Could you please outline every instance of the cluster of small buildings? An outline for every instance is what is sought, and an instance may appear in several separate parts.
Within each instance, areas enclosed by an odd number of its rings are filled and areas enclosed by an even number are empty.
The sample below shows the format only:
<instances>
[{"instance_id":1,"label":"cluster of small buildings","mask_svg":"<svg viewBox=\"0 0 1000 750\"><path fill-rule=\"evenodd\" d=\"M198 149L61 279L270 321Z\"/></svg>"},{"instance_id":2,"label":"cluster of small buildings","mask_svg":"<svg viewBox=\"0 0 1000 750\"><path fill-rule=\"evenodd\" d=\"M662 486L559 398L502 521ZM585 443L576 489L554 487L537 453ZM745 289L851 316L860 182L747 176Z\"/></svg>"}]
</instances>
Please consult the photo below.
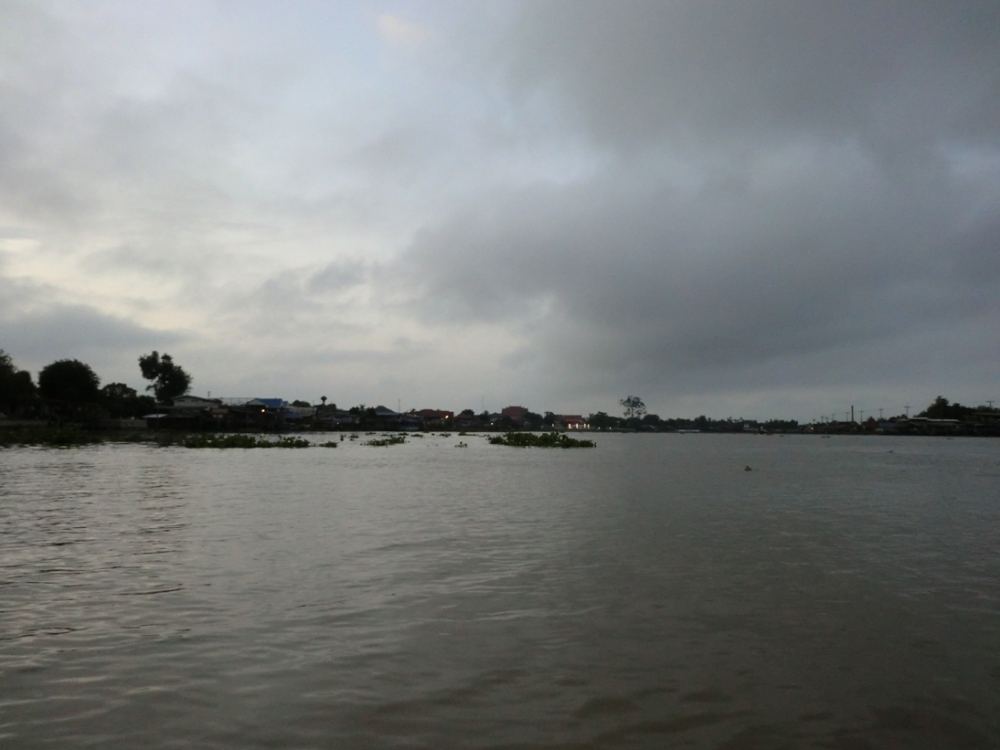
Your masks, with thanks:
<instances>
[{"instance_id":1,"label":"cluster of small buildings","mask_svg":"<svg viewBox=\"0 0 1000 750\"><path fill-rule=\"evenodd\" d=\"M827 422L799 425L794 422L739 420L661 420L653 414L630 421L600 413L587 417L577 414L534 413L525 406L510 405L497 412L474 413L470 408L459 412L428 408L403 412L381 405L373 407L358 406L345 410L331 404L311 405L301 401L289 402L281 398L207 398L185 395L144 418L148 426L156 428L250 431L364 430L418 431L425 430L553 430L560 431L617 430L671 432L748 432L753 433L796 432L837 434L938 435L1000 436L1000 410L976 411L963 420L914 417L878 420Z\"/></svg>"},{"instance_id":2,"label":"cluster of small buildings","mask_svg":"<svg viewBox=\"0 0 1000 750\"><path fill-rule=\"evenodd\" d=\"M1000 436L1000 412L996 411L973 412L967 420L921 417L898 417L878 420L871 418L862 422L849 421L814 423L805 429L809 432L828 434L872 434L895 435L952 436Z\"/></svg>"},{"instance_id":3,"label":"cluster of small buildings","mask_svg":"<svg viewBox=\"0 0 1000 750\"><path fill-rule=\"evenodd\" d=\"M491 426L520 428L537 427L538 416L524 406L511 406L504 407L498 415L491 415ZM552 414L547 413L546 417L542 417L541 422L549 421L552 429L564 431L590 430L590 425L587 419L581 415L573 414Z\"/></svg>"},{"instance_id":4,"label":"cluster of small buildings","mask_svg":"<svg viewBox=\"0 0 1000 750\"><path fill-rule=\"evenodd\" d=\"M398 412L382 405L368 408L355 407L345 411L332 404L309 405L302 402L288 402L281 398L208 398L186 395L175 399L171 405L162 407L158 412L145 417L148 426L158 428L238 430L319 430L364 429L413 431L428 430L527 429L586 430L591 426L582 415L560 415L548 414L543 418L522 406L509 406L497 413L484 412L476 415L470 408L457 414L450 410L426 409Z\"/></svg>"}]
</instances>

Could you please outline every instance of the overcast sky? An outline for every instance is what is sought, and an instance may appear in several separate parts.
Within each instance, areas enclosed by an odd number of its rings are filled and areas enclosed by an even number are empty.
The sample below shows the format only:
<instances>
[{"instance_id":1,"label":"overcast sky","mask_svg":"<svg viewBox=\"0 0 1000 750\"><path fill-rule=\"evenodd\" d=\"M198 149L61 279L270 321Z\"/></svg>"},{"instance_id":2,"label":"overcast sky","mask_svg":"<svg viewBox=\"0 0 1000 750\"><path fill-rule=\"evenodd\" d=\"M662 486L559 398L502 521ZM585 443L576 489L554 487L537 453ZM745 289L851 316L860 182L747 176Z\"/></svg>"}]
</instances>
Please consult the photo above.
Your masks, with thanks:
<instances>
[{"instance_id":1,"label":"overcast sky","mask_svg":"<svg viewBox=\"0 0 1000 750\"><path fill-rule=\"evenodd\" d=\"M410 407L497 409L510 403L559 412L619 411L618 398L637 393L659 415L811 419L856 408L893 414L924 407L938 393L966 403L1000 402L1000 7L996 0L770 0L450 2L57 2L0 0L0 347L33 373L57 358L79 358L103 379L143 387L136 358L153 349L168 352L191 373L196 395L265 396Z\"/></svg>"}]
</instances>

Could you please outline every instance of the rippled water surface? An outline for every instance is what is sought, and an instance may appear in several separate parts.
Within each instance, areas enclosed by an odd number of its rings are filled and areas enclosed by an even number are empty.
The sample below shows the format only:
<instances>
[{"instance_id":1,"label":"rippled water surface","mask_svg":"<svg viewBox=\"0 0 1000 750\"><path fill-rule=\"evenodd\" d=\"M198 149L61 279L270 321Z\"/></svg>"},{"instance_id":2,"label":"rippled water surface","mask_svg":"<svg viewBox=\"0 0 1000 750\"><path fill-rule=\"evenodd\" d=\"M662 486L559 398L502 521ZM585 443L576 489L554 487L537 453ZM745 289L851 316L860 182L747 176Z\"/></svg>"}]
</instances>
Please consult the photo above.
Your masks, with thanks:
<instances>
[{"instance_id":1,"label":"rippled water surface","mask_svg":"<svg viewBox=\"0 0 1000 750\"><path fill-rule=\"evenodd\" d=\"M479 436L456 450L456 438L428 436L383 449L347 442L334 450L191 450L130 445L0 451L0 747L285 748L800 748L994 748L1000 746L1000 441L797 436L609 435L593 450L548 451L490 446Z\"/></svg>"}]
</instances>

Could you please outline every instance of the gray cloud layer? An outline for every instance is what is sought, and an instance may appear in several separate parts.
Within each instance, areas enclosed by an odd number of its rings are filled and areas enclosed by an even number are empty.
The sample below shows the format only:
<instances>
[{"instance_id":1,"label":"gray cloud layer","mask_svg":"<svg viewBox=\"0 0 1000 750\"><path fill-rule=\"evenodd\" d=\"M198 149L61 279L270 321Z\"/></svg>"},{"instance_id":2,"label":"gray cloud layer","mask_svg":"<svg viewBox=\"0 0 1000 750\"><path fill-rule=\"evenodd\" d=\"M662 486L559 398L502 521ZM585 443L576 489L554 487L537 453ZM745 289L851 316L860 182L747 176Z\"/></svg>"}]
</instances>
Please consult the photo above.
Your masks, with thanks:
<instances>
[{"instance_id":1,"label":"gray cloud layer","mask_svg":"<svg viewBox=\"0 0 1000 750\"><path fill-rule=\"evenodd\" d=\"M174 332L154 330L103 312L91 306L60 301L57 289L29 282L9 280L0 275L0 347L14 356L18 366L46 364L56 358L77 358L88 362L121 359L132 360L144 349L176 343L182 338ZM105 378L122 379L123 372L104 373Z\"/></svg>"},{"instance_id":2,"label":"gray cloud layer","mask_svg":"<svg viewBox=\"0 0 1000 750\"><path fill-rule=\"evenodd\" d=\"M855 138L883 150L931 144L948 137L994 144L1000 113L1000 76L997 69L997 31L1000 8L989 0L942 3L917 0L830 3L819 0L775 0L738 3L709 0L694 2L631 2L626 9L597 0L528 3L509 44L511 79L519 94L539 92L560 98L570 118L584 125L596 139L625 149L654 145L666 136L717 146L720 139L760 147L802 136L835 139Z\"/></svg>"},{"instance_id":3,"label":"gray cloud layer","mask_svg":"<svg viewBox=\"0 0 1000 750\"><path fill-rule=\"evenodd\" d=\"M582 397L606 384L634 383L665 400L681 394L824 386L846 393L866 382L928 387L926 361L944 359L933 373L944 381L955 377L954 356L981 368L995 363L1000 341L1000 223L992 206L1000 205L1000 8L994 3L796 3L529 3L502 49L514 101L541 99L561 130L580 135L605 156L600 169L569 187L546 185L480 195L455 215L418 236L404 259L405 278L420 280L424 309L432 319L487 319L521 323L544 372L560 374Z\"/></svg>"},{"instance_id":4,"label":"gray cloud layer","mask_svg":"<svg viewBox=\"0 0 1000 750\"><path fill-rule=\"evenodd\" d=\"M407 30L396 42L378 36L377 15L351 6L306 7L293 14L267 3L187 7L7 3L0 17L0 346L36 368L56 356L93 356L106 379L133 371L137 354L166 344L206 390L326 395L339 402L414 399L414 406L475 406L483 393L556 410L612 409L625 391L640 392L655 411L812 417L855 399L892 410L942 392L965 401L994 398L1000 338L1000 8L996 2L754 0L750 2L535 0L491 4L482 14L445 2L383 27Z\"/></svg>"}]
</instances>

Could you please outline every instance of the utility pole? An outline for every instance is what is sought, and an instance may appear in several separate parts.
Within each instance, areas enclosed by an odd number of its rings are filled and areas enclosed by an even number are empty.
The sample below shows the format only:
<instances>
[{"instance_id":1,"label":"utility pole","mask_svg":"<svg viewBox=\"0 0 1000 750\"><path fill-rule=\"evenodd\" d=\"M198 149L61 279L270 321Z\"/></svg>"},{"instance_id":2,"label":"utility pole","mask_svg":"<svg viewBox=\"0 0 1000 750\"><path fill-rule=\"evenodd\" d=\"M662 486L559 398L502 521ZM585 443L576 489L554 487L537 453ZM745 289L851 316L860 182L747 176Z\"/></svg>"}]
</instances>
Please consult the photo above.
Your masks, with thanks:
<instances>
[{"instance_id":1,"label":"utility pole","mask_svg":"<svg viewBox=\"0 0 1000 750\"><path fill-rule=\"evenodd\" d=\"M863 423L864 421L864 412L863 408L860 412L859 421Z\"/></svg>"},{"instance_id":2,"label":"utility pole","mask_svg":"<svg viewBox=\"0 0 1000 750\"><path fill-rule=\"evenodd\" d=\"M879 420L881 421L883 418L883 408L880 408L878 409L879 413Z\"/></svg>"},{"instance_id":3,"label":"utility pole","mask_svg":"<svg viewBox=\"0 0 1000 750\"><path fill-rule=\"evenodd\" d=\"M853 424L855 422L854 413L854 406L852 403L851 408L850 420Z\"/></svg>"},{"instance_id":4,"label":"utility pole","mask_svg":"<svg viewBox=\"0 0 1000 750\"><path fill-rule=\"evenodd\" d=\"M905 414L908 419L909 416L908 412L910 407L910 406L911 405L907 404L904 406L905 412Z\"/></svg>"},{"instance_id":5,"label":"utility pole","mask_svg":"<svg viewBox=\"0 0 1000 750\"><path fill-rule=\"evenodd\" d=\"M987 403L990 409L992 410L994 401L992 400L987 400Z\"/></svg>"}]
</instances>

